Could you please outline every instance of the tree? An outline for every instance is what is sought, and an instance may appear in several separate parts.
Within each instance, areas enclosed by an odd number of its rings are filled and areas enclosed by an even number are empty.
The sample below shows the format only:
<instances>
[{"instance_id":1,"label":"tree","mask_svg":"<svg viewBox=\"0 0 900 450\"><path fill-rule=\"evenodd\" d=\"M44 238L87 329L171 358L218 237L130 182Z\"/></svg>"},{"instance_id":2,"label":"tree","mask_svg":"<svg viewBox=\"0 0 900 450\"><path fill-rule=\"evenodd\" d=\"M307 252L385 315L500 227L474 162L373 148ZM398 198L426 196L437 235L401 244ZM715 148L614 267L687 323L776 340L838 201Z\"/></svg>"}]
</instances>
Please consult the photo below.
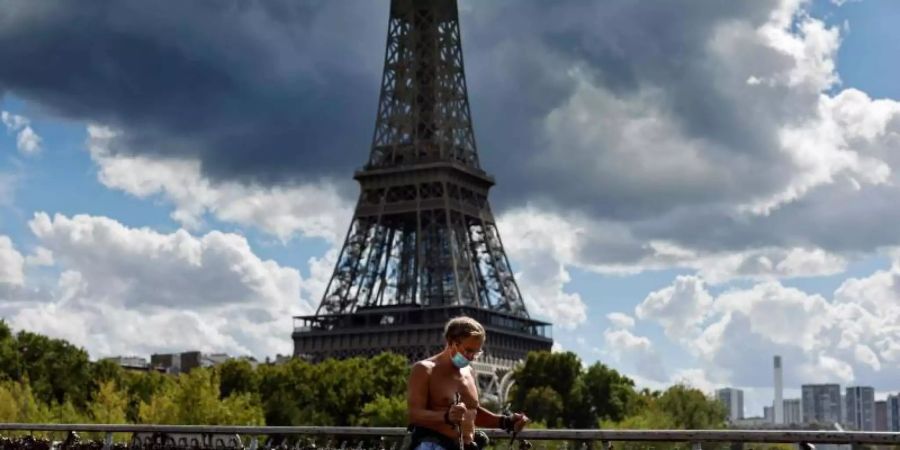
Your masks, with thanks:
<instances>
[{"instance_id":1,"label":"tree","mask_svg":"<svg viewBox=\"0 0 900 450\"><path fill-rule=\"evenodd\" d=\"M649 430L670 429L677 428L671 416L664 411L656 404L655 399L647 399L648 401L642 409L620 421L605 420L601 422L600 427L606 429L636 429ZM641 442L622 442L617 444L616 447L622 450L643 450L647 448L647 443ZM671 450L677 447L675 444L662 442L653 442L652 448L659 450ZM704 444L704 448L708 447Z\"/></svg>"},{"instance_id":2,"label":"tree","mask_svg":"<svg viewBox=\"0 0 900 450\"><path fill-rule=\"evenodd\" d=\"M552 389L563 398L568 396L581 372L581 361L573 352L560 353L542 352L530 352L526 358L525 363L516 370L513 375L515 383L510 394L513 409L522 409L528 393L533 389L541 387L548 387Z\"/></svg>"},{"instance_id":3,"label":"tree","mask_svg":"<svg viewBox=\"0 0 900 450\"><path fill-rule=\"evenodd\" d=\"M339 426L348 426L356 422L364 404L369 400L366 396L371 375L371 369L364 358L355 357L343 360L328 359L314 366L315 382L317 389L315 400L319 411L327 415L331 424Z\"/></svg>"},{"instance_id":4,"label":"tree","mask_svg":"<svg viewBox=\"0 0 900 450\"><path fill-rule=\"evenodd\" d=\"M175 383L173 378L155 371L141 372L123 372L122 387L126 393L128 402L126 412L127 421L136 423L140 421L139 407L143 403L149 403L154 395Z\"/></svg>"},{"instance_id":5,"label":"tree","mask_svg":"<svg viewBox=\"0 0 900 450\"><path fill-rule=\"evenodd\" d=\"M552 388L548 386L541 386L529 390L522 404L524 410L528 412L529 416L545 424L550 427L557 427L562 421L562 416L564 409L562 396Z\"/></svg>"},{"instance_id":6,"label":"tree","mask_svg":"<svg viewBox=\"0 0 900 450\"><path fill-rule=\"evenodd\" d=\"M701 391L682 384L676 384L662 393L645 389L633 397L632 414L618 422L610 420L605 421L601 426L613 428L632 428L651 429L655 428L688 429L714 429L724 427L726 414L724 409L719 402L704 395Z\"/></svg>"},{"instance_id":7,"label":"tree","mask_svg":"<svg viewBox=\"0 0 900 450\"><path fill-rule=\"evenodd\" d=\"M139 420L143 423L200 425L260 425L264 423L263 410L257 398L250 394L234 394L224 399L220 398L218 374L214 371L203 368L197 368L185 374L180 374L175 384L165 386L154 394L148 403L141 403L139 407Z\"/></svg>"},{"instance_id":8,"label":"tree","mask_svg":"<svg viewBox=\"0 0 900 450\"><path fill-rule=\"evenodd\" d=\"M713 429L725 427L726 413L723 405L719 402L708 397L698 390L682 384L676 384L665 391L657 400L658 406L671 417L675 427L683 429Z\"/></svg>"},{"instance_id":9,"label":"tree","mask_svg":"<svg viewBox=\"0 0 900 450\"><path fill-rule=\"evenodd\" d=\"M513 374L515 382L511 394L513 409L523 409L549 426L560 426L572 428L589 428L596 427L600 419L620 420L626 416L633 398L635 397L633 381L601 363L595 363L585 371L578 357L570 352L565 353L531 352L524 363ZM547 411L555 409L555 400L550 400L551 395L544 390L539 394L533 394L534 389L548 388L557 394L562 405L556 417L549 417ZM536 403L534 399L546 397L549 404ZM538 417L532 408L543 410ZM529 396L536 396L530 402L526 402Z\"/></svg>"},{"instance_id":10,"label":"tree","mask_svg":"<svg viewBox=\"0 0 900 450\"><path fill-rule=\"evenodd\" d=\"M584 382L584 373L578 377L570 392L563 399L563 410L561 420L558 425L569 428L595 428L598 422L596 410L591 403L591 398Z\"/></svg>"},{"instance_id":11,"label":"tree","mask_svg":"<svg viewBox=\"0 0 900 450\"><path fill-rule=\"evenodd\" d=\"M137 415L138 423L153 424L179 424L180 413L175 394L176 387L170 385L163 388L154 393L148 401L144 402L140 402Z\"/></svg>"},{"instance_id":12,"label":"tree","mask_svg":"<svg viewBox=\"0 0 900 450\"><path fill-rule=\"evenodd\" d=\"M60 339L51 339L45 336L24 331L20 331L15 338L21 366L21 376L27 376L36 397L47 404L53 403L62 404L69 401L78 407L84 407L89 397L91 375L89 358L86 351Z\"/></svg>"},{"instance_id":13,"label":"tree","mask_svg":"<svg viewBox=\"0 0 900 450\"><path fill-rule=\"evenodd\" d=\"M250 362L244 359L231 359L216 367L220 381L220 393L223 398L229 396L233 393L239 393L258 394L259 376Z\"/></svg>"},{"instance_id":14,"label":"tree","mask_svg":"<svg viewBox=\"0 0 900 450\"><path fill-rule=\"evenodd\" d=\"M316 411L316 392L318 385L314 371L313 365L299 358L295 358L282 365L271 365L261 366L257 368L259 380L258 389L264 412L267 425L274 425L285 426L307 424L320 424L328 421L324 413Z\"/></svg>"},{"instance_id":15,"label":"tree","mask_svg":"<svg viewBox=\"0 0 900 450\"><path fill-rule=\"evenodd\" d=\"M127 416L128 402L127 393L119 389L115 381L107 380L100 383L96 391L92 393L92 399L89 404L87 410L87 416L92 423L101 424L121 424L128 423ZM103 433L86 433L84 437L90 439L99 440L104 438ZM130 436L126 433L114 433L114 439L118 441L127 441Z\"/></svg>"},{"instance_id":16,"label":"tree","mask_svg":"<svg viewBox=\"0 0 900 450\"><path fill-rule=\"evenodd\" d=\"M120 424L127 423L126 413L128 404L128 400L126 394L120 391L114 381L105 381L100 384L98 389L88 407L88 414L94 423L107 424Z\"/></svg>"},{"instance_id":17,"label":"tree","mask_svg":"<svg viewBox=\"0 0 900 450\"><path fill-rule=\"evenodd\" d=\"M123 386L124 370L120 365L109 359L103 359L90 364L90 369L91 383L92 387L91 391L96 393L104 383L111 382L118 386Z\"/></svg>"},{"instance_id":18,"label":"tree","mask_svg":"<svg viewBox=\"0 0 900 450\"><path fill-rule=\"evenodd\" d=\"M628 412L629 407L635 396L633 380L597 361L588 368L581 378L588 398L594 413L598 418L616 421L622 420Z\"/></svg>"},{"instance_id":19,"label":"tree","mask_svg":"<svg viewBox=\"0 0 900 450\"><path fill-rule=\"evenodd\" d=\"M5 422L31 423L48 422L50 419L50 412L48 406L36 399L30 386L27 380L21 381L11 381L11 380L0 382L0 423Z\"/></svg>"},{"instance_id":20,"label":"tree","mask_svg":"<svg viewBox=\"0 0 900 450\"><path fill-rule=\"evenodd\" d=\"M368 389L369 395L373 398L379 396L390 397L401 396L405 397L410 370L409 364L405 356L400 355L388 352L384 352L376 356L365 361L369 367Z\"/></svg>"},{"instance_id":21,"label":"tree","mask_svg":"<svg viewBox=\"0 0 900 450\"><path fill-rule=\"evenodd\" d=\"M0 381L7 380L21 380L21 365L15 337L5 320L0 319Z\"/></svg>"},{"instance_id":22,"label":"tree","mask_svg":"<svg viewBox=\"0 0 900 450\"><path fill-rule=\"evenodd\" d=\"M89 422L81 408L79 408L70 401L67 400L61 403L55 403L50 406L50 418L49 422L62 424L79 423Z\"/></svg>"},{"instance_id":23,"label":"tree","mask_svg":"<svg viewBox=\"0 0 900 450\"><path fill-rule=\"evenodd\" d=\"M357 421L356 425L360 426L381 427L398 427L407 425L407 400L405 396L398 396L388 397L378 394L375 399L363 406L360 417Z\"/></svg>"}]
</instances>

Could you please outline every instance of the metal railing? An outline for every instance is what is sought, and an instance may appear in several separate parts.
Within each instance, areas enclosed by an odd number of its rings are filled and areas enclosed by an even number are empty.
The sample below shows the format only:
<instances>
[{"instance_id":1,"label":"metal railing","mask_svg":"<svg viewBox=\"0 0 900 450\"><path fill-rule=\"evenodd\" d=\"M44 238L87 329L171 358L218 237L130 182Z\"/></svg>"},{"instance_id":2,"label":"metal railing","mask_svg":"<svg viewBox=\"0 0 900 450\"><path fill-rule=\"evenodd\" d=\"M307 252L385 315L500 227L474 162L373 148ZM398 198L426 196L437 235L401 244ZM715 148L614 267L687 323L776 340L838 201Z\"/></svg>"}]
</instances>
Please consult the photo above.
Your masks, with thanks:
<instances>
[{"instance_id":1,"label":"metal railing","mask_svg":"<svg viewBox=\"0 0 900 450\"><path fill-rule=\"evenodd\" d=\"M228 426L105 424L44 424L0 423L0 436L27 433L18 439L26 444L15 446L15 439L5 438L0 443L0 449L60 449L73 448L101 450L122 449L244 449L253 450L269 448L297 450L314 449L364 449L403 450L403 439L407 433L406 428L382 427L273 426ZM876 432L789 430L628 430L596 429L548 429L544 430L524 430L515 438L519 443L518 448L531 448L533 440L535 447L547 448L584 449L610 449L619 443L639 443L653 449L655 444L680 444L693 450L700 450L705 443L724 448L723 444L746 444L795 444L805 450L820 444L887 446L900 446L900 432ZM509 435L499 430L484 430L496 449L512 448L513 442ZM104 436L103 440L83 441L77 437L77 432L92 433ZM65 439L55 441L51 438L41 437L43 445L36 445L35 433L42 435L65 434ZM114 434L131 433L131 439L124 443L116 443Z\"/></svg>"}]
</instances>

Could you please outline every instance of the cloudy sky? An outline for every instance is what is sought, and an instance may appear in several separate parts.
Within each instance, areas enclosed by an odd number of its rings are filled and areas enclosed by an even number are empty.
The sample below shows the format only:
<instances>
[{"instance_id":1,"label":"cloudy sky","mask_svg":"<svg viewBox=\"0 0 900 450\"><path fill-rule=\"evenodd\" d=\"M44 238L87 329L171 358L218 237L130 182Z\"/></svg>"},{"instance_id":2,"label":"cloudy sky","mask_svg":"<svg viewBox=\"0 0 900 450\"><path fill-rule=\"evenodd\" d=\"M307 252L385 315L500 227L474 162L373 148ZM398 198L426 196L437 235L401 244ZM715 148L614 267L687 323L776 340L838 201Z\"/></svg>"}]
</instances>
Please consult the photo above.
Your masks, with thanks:
<instances>
[{"instance_id":1,"label":"cloudy sky","mask_svg":"<svg viewBox=\"0 0 900 450\"><path fill-rule=\"evenodd\" d=\"M706 390L729 385L747 389L747 415L759 415L772 396L772 355L784 357L786 397L798 396L801 383L824 382L875 386L879 398L900 388L900 126L900 65L896 57L900 4L888 1L775 0L663 2L605 1L461 0L461 23L472 110L482 165L498 179L491 198L503 238L531 314L553 322L555 342L588 362L604 361L652 388L683 380ZM29 0L0 0L0 316L14 327L65 338L88 349L93 357L196 349L262 357L290 353L291 316L313 312L324 290L359 190L350 175L368 156L379 87L389 4L388 0L165 2L134 0L69 3Z\"/></svg>"}]
</instances>

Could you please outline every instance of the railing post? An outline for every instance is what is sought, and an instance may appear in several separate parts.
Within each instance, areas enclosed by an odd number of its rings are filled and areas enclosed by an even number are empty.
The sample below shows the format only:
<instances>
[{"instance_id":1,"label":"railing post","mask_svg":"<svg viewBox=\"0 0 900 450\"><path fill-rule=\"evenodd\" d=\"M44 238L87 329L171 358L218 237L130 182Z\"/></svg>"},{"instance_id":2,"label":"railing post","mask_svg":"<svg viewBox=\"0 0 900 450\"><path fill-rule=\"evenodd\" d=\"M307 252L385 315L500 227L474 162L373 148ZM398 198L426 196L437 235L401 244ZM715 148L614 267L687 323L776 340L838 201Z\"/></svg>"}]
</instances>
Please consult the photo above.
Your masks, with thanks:
<instances>
[{"instance_id":1,"label":"railing post","mask_svg":"<svg viewBox=\"0 0 900 450\"><path fill-rule=\"evenodd\" d=\"M111 432L106 432L103 444L103 450L110 450L112 446L113 437L113 433Z\"/></svg>"},{"instance_id":2,"label":"railing post","mask_svg":"<svg viewBox=\"0 0 900 450\"><path fill-rule=\"evenodd\" d=\"M697 441L691 442L692 450L702 450L702 447L701 442Z\"/></svg>"},{"instance_id":3,"label":"railing post","mask_svg":"<svg viewBox=\"0 0 900 450\"><path fill-rule=\"evenodd\" d=\"M249 446L249 450L257 450L258 448L258 437L255 435L253 435L250 440Z\"/></svg>"}]
</instances>

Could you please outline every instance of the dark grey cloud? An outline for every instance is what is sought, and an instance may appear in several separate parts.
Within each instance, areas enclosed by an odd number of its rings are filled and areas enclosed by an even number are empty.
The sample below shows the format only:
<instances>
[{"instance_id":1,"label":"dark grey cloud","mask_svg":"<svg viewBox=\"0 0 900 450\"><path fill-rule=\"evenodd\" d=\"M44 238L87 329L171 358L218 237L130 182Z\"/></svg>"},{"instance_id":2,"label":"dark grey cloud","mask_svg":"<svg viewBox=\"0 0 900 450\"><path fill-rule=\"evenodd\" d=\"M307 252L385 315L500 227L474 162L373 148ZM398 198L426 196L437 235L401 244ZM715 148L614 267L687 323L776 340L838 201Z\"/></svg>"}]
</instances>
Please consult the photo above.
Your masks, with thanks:
<instances>
[{"instance_id":1,"label":"dark grey cloud","mask_svg":"<svg viewBox=\"0 0 900 450\"><path fill-rule=\"evenodd\" d=\"M1 90L37 103L56 114L74 119L103 123L123 130L120 151L199 157L207 174L215 178L279 181L295 177L346 175L366 157L377 99L388 4L373 2L274 1L178 2L104 1L83 4L8 0L0 14L0 78Z\"/></svg>"},{"instance_id":2,"label":"dark grey cloud","mask_svg":"<svg viewBox=\"0 0 900 450\"><path fill-rule=\"evenodd\" d=\"M811 245L842 251L870 249L897 238L883 232L849 238L818 221L843 215L829 210L828 192L869 212L876 201L859 202L855 194L838 189L804 198L767 216L735 216L734 206L783 191L799 169L780 147L778 131L787 124L801 124L817 112L818 89L777 83L762 89L748 83L748 75L784 73L797 61L760 43L755 31L770 19L779 1L727 2L711 0L682 3L617 0L600 2L519 0L461 1L461 26L475 130L483 166L498 179L491 201L498 211L530 202L551 210L580 212L592 218L618 223L631 230L633 242L596 242L587 253L601 256L601 263L629 263L647 256L646 240L666 239L698 249L716 251L778 245ZM47 1L5 0L0 12L0 91L25 99L63 117L106 124L123 130L112 151L200 158L207 177L278 184L329 176L350 185L351 172L366 160L372 135L386 34L389 0L165 2L129 0L61 4ZM852 218L828 223L853 226ZM888 194L872 194L888 203ZM572 120L584 111L582 123Z\"/></svg>"},{"instance_id":3,"label":"dark grey cloud","mask_svg":"<svg viewBox=\"0 0 900 450\"><path fill-rule=\"evenodd\" d=\"M704 203L723 196L723 191L710 192L711 181L734 198L775 184L772 179L749 180L757 185L731 184L727 175L719 180L682 180L674 186L670 183L654 186L653 180L627 178L598 172L595 167L576 166L621 143L599 140L586 149L572 148L551 163L529 164L530 158L517 159L522 165L510 168L509 152L538 155L550 145L543 137L542 119L576 95L574 82L567 72L576 67L586 72L592 83L627 101L646 89L658 89L662 94L654 99L658 108L671 116L680 131L688 137L704 140L710 159L723 158L730 170L751 170L775 178L785 174L772 172L773 160L777 158L771 114L760 114L716 79L720 76L707 48L713 33L723 24L737 19L758 25L766 20L775 2L695 2L690 4L617 2L492 2L490 7L473 3L473 13L463 17L467 42L478 41L477 51L467 53L472 99L483 157L488 167L498 167L510 181L496 189L501 195L521 193L521 186L534 186L530 193L549 196L558 204L592 209L602 217L631 218L662 213L668 206L686 202ZM597 109L595 120L598 124L610 119Z\"/></svg>"},{"instance_id":4,"label":"dark grey cloud","mask_svg":"<svg viewBox=\"0 0 900 450\"><path fill-rule=\"evenodd\" d=\"M36 101L53 111L74 119L98 121L125 130L121 151L199 156L210 176L269 180L316 175L345 175L365 159L373 124L383 51L388 1L177 2L103 1L84 5L10 0L3 17L0 45L0 84L6 91ZM531 186L557 200L571 198L578 204L604 194L588 187L585 192L557 192L540 178L542 167L511 167L508 155L540 153L543 144L535 133L542 118L572 95L572 80L564 74L573 65L583 66L597 84L624 96L649 84L665 88L665 107L681 120L686 133L721 143L727 151L748 151L764 147L769 136L755 134L730 99L715 90L704 47L714 27L727 19L764 20L772 2L702 2L688 6L672 4L638 4L620 1L597 4L505 1L489 4L464 3L463 28L478 133L488 165L509 187ZM611 192L604 205L610 210L639 208L647 199L629 189ZM624 194L628 207L619 204Z\"/></svg>"}]
</instances>

